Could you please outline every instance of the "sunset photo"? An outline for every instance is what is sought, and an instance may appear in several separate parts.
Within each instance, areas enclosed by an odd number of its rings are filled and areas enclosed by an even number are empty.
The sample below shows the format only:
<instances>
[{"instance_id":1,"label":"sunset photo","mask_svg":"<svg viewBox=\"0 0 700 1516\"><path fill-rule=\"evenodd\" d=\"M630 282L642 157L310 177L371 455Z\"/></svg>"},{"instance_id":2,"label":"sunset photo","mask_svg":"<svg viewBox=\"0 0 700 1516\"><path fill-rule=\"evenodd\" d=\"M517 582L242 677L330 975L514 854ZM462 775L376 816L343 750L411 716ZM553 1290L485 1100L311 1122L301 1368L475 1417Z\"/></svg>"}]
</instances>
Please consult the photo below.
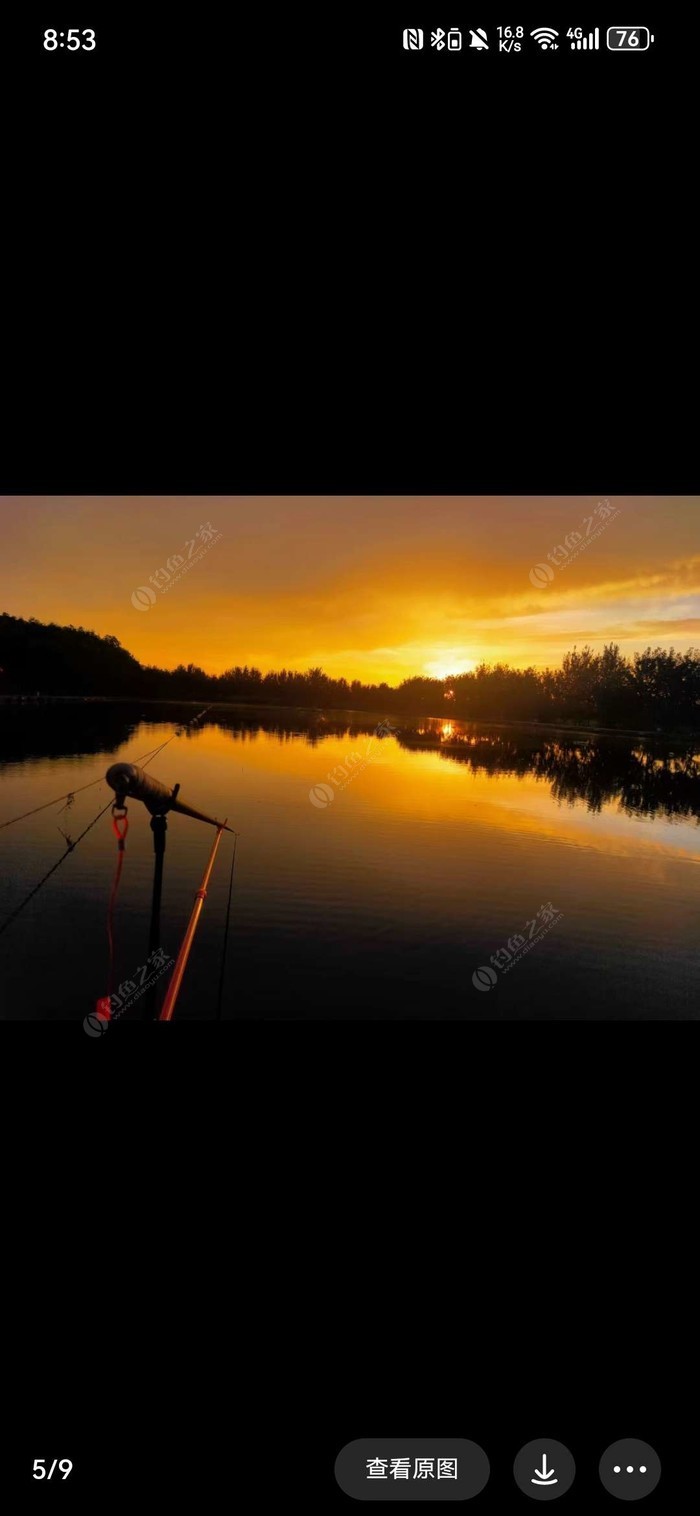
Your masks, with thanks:
<instances>
[{"instance_id":1,"label":"sunset photo","mask_svg":"<svg viewBox=\"0 0 700 1516\"><path fill-rule=\"evenodd\" d=\"M700 815L700 501L698 497L601 496L4 497L0 586L0 842L4 861L0 907L0 1003L4 1019L73 1021L95 1039L128 1020L687 1020L697 1016L698 819Z\"/></svg>"}]
</instances>

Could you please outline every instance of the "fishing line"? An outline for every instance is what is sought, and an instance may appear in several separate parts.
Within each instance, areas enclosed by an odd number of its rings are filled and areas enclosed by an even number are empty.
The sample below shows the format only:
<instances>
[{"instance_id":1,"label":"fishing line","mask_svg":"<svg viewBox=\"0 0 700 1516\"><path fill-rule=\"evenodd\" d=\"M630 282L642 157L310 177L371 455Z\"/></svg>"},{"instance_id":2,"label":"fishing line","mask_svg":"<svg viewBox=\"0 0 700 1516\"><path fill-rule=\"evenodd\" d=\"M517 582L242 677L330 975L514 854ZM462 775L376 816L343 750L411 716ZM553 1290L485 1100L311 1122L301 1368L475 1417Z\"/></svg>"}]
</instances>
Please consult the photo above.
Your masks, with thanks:
<instances>
[{"instance_id":1,"label":"fishing line","mask_svg":"<svg viewBox=\"0 0 700 1516\"><path fill-rule=\"evenodd\" d=\"M68 844L66 850L21 903L5 920L0 927L0 936L47 881L65 859L75 848L82 839L108 809L112 807L113 802L111 798L106 806L100 810L95 818L88 825L75 841ZM159 752L178 734L174 733L172 737L168 739L157 748L151 751L151 755L144 766L151 762ZM95 781L81 788L88 788L101 781ZM55 801L48 804L58 803ZM43 806L36 809L46 808ZM12 824L8 822L3 825Z\"/></svg>"},{"instance_id":2,"label":"fishing line","mask_svg":"<svg viewBox=\"0 0 700 1516\"><path fill-rule=\"evenodd\" d=\"M21 820L29 817L64 800L69 800L77 794L104 781L102 775L99 778L62 795L51 801L45 803L0 824L0 830ZM149 763L165 747L185 728L181 725L179 731L174 732L171 737L157 747L151 750L146 750L145 754L133 761L137 763L143 763L143 759L147 758ZM204 711L184 725L190 726L208 712Z\"/></svg>"},{"instance_id":3,"label":"fishing line","mask_svg":"<svg viewBox=\"0 0 700 1516\"><path fill-rule=\"evenodd\" d=\"M103 782L103 775L97 779L75 789L49 802L43 804L29 811L0 824L1 829L27 818L45 809L57 804L62 800L70 800L77 794L83 791ZM166 744L164 743L160 747L153 750L148 750L144 757L152 756L148 759L149 763ZM137 759L136 762L142 762L142 759ZM168 741L174 740L171 737Z\"/></svg>"},{"instance_id":4,"label":"fishing line","mask_svg":"<svg viewBox=\"0 0 700 1516\"><path fill-rule=\"evenodd\" d=\"M107 998L111 999L114 975L114 912L117 893L121 877L125 853L125 841L128 828L128 820L126 807L120 815L113 806L113 829L116 835L118 847L117 864L108 906L107 919L107 930L109 949L109 961Z\"/></svg>"},{"instance_id":5,"label":"fishing line","mask_svg":"<svg viewBox=\"0 0 700 1516\"><path fill-rule=\"evenodd\" d=\"M223 942L216 1013L216 1020L221 1019L222 1001L229 928L232 892L237 842L239 834L235 832L230 876L227 908Z\"/></svg>"},{"instance_id":6,"label":"fishing line","mask_svg":"<svg viewBox=\"0 0 700 1516\"><path fill-rule=\"evenodd\" d=\"M27 812L10 819L3 823L0 823L0 830L19 821L27 818L35 814L44 809L49 808L63 800L68 800L82 791L102 782L103 776L66 794L58 797L50 802L45 803Z\"/></svg>"},{"instance_id":7,"label":"fishing line","mask_svg":"<svg viewBox=\"0 0 700 1516\"><path fill-rule=\"evenodd\" d=\"M66 850L21 903L6 919L0 926L0 936L32 899L65 859L77 846L82 839L103 815L111 808L113 803L111 798L105 807L103 807L75 841L69 844Z\"/></svg>"}]
</instances>

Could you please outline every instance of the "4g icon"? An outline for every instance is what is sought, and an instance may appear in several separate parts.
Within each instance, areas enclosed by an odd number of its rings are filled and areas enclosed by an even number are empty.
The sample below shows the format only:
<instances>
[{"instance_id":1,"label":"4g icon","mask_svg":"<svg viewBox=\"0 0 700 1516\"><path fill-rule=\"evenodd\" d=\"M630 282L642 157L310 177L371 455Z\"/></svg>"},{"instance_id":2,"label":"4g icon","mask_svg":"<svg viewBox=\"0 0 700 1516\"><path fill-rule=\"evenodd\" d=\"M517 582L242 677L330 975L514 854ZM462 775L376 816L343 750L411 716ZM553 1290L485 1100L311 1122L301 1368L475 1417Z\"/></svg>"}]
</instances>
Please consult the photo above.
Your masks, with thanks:
<instances>
[{"instance_id":1,"label":"4g icon","mask_svg":"<svg viewBox=\"0 0 700 1516\"><path fill-rule=\"evenodd\" d=\"M522 49L521 43L524 33L522 25L516 28L508 27L498 27L497 31L499 35L499 51L514 52L520 52Z\"/></svg>"}]
</instances>

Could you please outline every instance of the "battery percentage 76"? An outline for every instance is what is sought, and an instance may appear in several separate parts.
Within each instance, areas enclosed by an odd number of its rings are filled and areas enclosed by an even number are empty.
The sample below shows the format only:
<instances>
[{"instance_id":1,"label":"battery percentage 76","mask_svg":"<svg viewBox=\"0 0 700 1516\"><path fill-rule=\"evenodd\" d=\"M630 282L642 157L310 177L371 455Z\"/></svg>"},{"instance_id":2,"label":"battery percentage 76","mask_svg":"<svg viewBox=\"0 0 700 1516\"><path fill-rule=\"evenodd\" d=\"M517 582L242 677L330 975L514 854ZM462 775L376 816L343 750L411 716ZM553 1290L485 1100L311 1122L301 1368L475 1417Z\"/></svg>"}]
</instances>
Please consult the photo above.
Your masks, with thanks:
<instances>
[{"instance_id":1,"label":"battery percentage 76","mask_svg":"<svg viewBox=\"0 0 700 1516\"><path fill-rule=\"evenodd\" d=\"M607 29L607 48L614 51L646 51L655 38L647 27L635 27L631 28L611 27Z\"/></svg>"}]
</instances>

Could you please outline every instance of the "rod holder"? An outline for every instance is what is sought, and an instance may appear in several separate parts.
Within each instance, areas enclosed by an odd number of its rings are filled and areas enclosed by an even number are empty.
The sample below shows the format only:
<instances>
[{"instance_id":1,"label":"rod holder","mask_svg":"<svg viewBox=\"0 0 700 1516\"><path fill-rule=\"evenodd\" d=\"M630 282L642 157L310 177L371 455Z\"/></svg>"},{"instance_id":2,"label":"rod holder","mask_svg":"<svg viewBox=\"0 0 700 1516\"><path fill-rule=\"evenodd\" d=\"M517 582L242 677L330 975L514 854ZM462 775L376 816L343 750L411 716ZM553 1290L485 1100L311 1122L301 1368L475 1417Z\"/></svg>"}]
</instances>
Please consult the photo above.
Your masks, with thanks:
<instances>
[{"instance_id":1,"label":"rod holder","mask_svg":"<svg viewBox=\"0 0 700 1516\"><path fill-rule=\"evenodd\" d=\"M127 798L140 800L153 815L162 815L170 811L189 816L206 823L232 832L224 823L188 805L178 798L180 785L170 788L134 764L120 762L111 766L106 773L106 781L115 792L118 804L122 806Z\"/></svg>"}]
</instances>

